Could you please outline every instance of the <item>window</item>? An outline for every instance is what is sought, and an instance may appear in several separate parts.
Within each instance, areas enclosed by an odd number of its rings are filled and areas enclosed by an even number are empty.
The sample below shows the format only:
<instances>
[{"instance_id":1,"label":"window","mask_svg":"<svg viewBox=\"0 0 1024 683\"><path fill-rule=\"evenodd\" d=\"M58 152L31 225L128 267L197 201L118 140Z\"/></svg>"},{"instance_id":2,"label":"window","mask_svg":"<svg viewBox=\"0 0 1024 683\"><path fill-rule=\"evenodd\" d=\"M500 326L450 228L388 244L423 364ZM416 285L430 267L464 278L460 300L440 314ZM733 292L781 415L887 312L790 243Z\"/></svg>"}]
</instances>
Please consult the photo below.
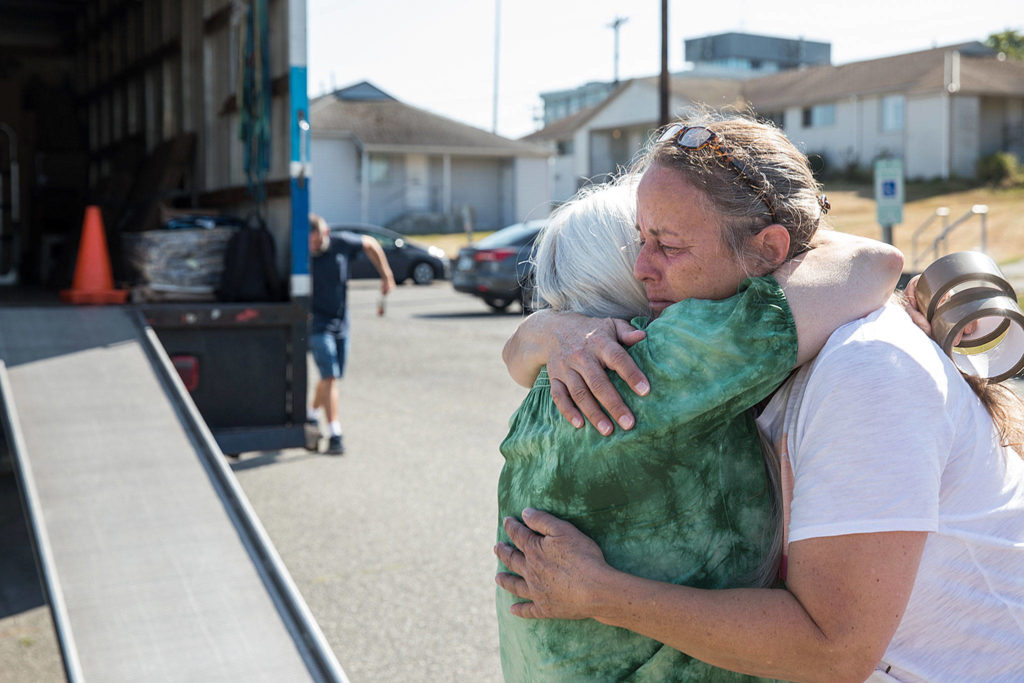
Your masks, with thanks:
<instances>
[{"instance_id":1,"label":"window","mask_svg":"<svg viewBox=\"0 0 1024 683\"><path fill-rule=\"evenodd\" d=\"M568 139L566 140L562 140L557 142L557 151L558 155L562 156L569 155L573 154L574 150L574 139Z\"/></svg>"},{"instance_id":2,"label":"window","mask_svg":"<svg viewBox=\"0 0 1024 683\"><path fill-rule=\"evenodd\" d=\"M812 107L804 108L802 112L802 119L803 127L807 128L828 126L835 125L835 104L825 104L823 105L816 105Z\"/></svg>"},{"instance_id":3,"label":"window","mask_svg":"<svg viewBox=\"0 0 1024 683\"><path fill-rule=\"evenodd\" d=\"M714 59L708 63L712 66L745 71L749 71L753 68L752 63L750 60L744 58L734 57Z\"/></svg>"},{"instance_id":4,"label":"window","mask_svg":"<svg viewBox=\"0 0 1024 683\"><path fill-rule=\"evenodd\" d=\"M393 249L396 247L396 239L393 237L379 233L371 232L367 233L374 238L384 250Z\"/></svg>"},{"instance_id":5,"label":"window","mask_svg":"<svg viewBox=\"0 0 1024 683\"><path fill-rule=\"evenodd\" d=\"M898 132L904 130L904 120L905 98L903 95L893 95L882 98L881 114L881 128L883 132Z\"/></svg>"},{"instance_id":6,"label":"window","mask_svg":"<svg viewBox=\"0 0 1024 683\"><path fill-rule=\"evenodd\" d=\"M370 183L380 183L389 180L391 165L387 157L374 156L370 158L369 169Z\"/></svg>"}]
</instances>

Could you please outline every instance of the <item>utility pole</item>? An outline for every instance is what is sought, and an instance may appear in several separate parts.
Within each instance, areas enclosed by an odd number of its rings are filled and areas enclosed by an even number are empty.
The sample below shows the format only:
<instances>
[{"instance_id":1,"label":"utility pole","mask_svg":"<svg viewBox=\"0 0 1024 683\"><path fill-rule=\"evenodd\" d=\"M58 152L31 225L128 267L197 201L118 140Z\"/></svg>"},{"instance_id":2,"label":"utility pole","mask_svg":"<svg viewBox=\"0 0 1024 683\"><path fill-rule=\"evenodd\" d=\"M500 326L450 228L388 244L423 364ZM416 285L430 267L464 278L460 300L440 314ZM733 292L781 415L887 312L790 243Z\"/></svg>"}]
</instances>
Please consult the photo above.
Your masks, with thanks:
<instances>
[{"instance_id":1,"label":"utility pole","mask_svg":"<svg viewBox=\"0 0 1024 683\"><path fill-rule=\"evenodd\" d=\"M668 58L668 0L661 0L661 69L659 79L659 126L665 126L669 121L669 81Z\"/></svg>"},{"instance_id":2,"label":"utility pole","mask_svg":"<svg viewBox=\"0 0 1024 683\"><path fill-rule=\"evenodd\" d=\"M607 27L612 29L614 32L614 82L617 86L619 82L619 30L622 25L628 21L628 17L621 17L617 16Z\"/></svg>"},{"instance_id":3,"label":"utility pole","mask_svg":"<svg viewBox=\"0 0 1024 683\"><path fill-rule=\"evenodd\" d=\"M943 98L944 112L943 159L942 178L949 179L953 174L953 146L954 134L953 99L960 90L960 53L957 49L945 52L944 69L944 87Z\"/></svg>"},{"instance_id":4,"label":"utility pole","mask_svg":"<svg viewBox=\"0 0 1024 683\"><path fill-rule=\"evenodd\" d=\"M492 132L497 135L498 111L499 89L499 68L500 46L500 29L501 7L501 0L495 0L495 18L494 41L494 61L493 94L492 117Z\"/></svg>"}]
</instances>

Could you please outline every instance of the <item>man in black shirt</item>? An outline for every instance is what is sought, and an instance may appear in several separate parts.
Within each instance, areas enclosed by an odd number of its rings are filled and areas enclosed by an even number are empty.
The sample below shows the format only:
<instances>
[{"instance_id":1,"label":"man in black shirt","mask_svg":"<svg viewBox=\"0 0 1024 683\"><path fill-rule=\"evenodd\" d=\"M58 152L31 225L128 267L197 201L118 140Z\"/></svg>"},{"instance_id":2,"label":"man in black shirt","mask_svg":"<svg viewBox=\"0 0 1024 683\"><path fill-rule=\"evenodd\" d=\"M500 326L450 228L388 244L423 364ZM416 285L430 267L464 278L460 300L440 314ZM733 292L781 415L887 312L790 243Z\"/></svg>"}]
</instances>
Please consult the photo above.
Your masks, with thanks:
<instances>
[{"instance_id":1,"label":"man in black shirt","mask_svg":"<svg viewBox=\"0 0 1024 683\"><path fill-rule=\"evenodd\" d=\"M347 308L347 283L350 261L360 250L364 250L381 277L381 294L385 295L395 287L393 275L382 248L374 238L345 231L332 235L329 227L322 217L310 214L310 270L312 283L310 347L321 377L315 391L313 405L309 413L310 420L316 421L316 410L323 408L330 430L327 453L340 454L344 452L338 409L339 403L337 385L343 375L348 351L349 318Z\"/></svg>"}]
</instances>

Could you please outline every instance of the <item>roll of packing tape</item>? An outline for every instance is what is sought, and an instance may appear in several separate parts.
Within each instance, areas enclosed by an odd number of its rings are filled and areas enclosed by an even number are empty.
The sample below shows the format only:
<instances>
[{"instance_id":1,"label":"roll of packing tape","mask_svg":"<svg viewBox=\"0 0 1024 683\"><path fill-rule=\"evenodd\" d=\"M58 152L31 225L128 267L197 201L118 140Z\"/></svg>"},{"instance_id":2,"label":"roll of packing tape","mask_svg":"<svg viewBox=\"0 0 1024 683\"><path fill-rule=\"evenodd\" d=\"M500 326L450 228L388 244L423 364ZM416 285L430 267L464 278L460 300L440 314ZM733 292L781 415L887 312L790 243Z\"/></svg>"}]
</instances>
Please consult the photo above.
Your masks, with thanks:
<instances>
[{"instance_id":1,"label":"roll of packing tape","mask_svg":"<svg viewBox=\"0 0 1024 683\"><path fill-rule=\"evenodd\" d=\"M916 296L919 309L923 311L932 327L932 337L962 372L999 382L1024 370L1024 314L1019 307L1013 287L1005 280L995 263L989 257L977 252L959 252L939 259L925 270L918 282Z\"/></svg>"},{"instance_id":2,"label":"roll of packing tape","mask_svg":"<svg viewBox=\"0 0 1024 683\"><path fill-rule=\"evenodd\" d=\"M938 307L932 322L932 336L962 372L998 382L1013 376L1024 370L1024 316L1015 299L1002 294L988 295L992 290L967 290L955 295ZM978 327L969 334L963 334L960 342L955 340L974 321Z\"/></svg>"},{"instance_id":3,"label":"roll of packing tape","mask_svg":"<svg viewBox=\"0 0 1024 683\"><path fill-rule=\"evenodd\" d=\"M930 322L936 308L946 296L975 287L982 287L999 290L1012 297L1017 298L1013 288L1005 279L995 262L988 256L979 252L957 252L940 258L927 267L917 283L916 294L918 307Z\"/></svg>"}]
</instances>

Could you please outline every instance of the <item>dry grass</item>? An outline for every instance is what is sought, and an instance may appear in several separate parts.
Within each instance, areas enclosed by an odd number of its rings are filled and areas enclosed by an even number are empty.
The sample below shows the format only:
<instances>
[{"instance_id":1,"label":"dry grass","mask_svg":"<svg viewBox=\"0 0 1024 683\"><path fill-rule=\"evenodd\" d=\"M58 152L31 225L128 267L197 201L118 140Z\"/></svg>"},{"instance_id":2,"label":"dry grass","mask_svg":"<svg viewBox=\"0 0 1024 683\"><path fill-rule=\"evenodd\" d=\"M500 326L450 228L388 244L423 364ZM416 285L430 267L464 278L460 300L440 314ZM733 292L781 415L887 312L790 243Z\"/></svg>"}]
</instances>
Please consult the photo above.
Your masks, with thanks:
<instances>
[{"instance_id":1,"label":"dry grass","mask_svg":"<svg viewBox=\"0 0 1024 683\"><path fill-rule=\"evenodd\" d=\"M414 241L439 247L452 259L456 258L460 249L470 243L465 233L452 233L448 234L414 235L409 237ZM493 232L473 232L473 241L477 241L489 235Z\"/></svg>"},{"instance_id":2,"label":"dry grass","mask_svg":"<svg viewBox=\"0 0 1024 683\"><path fill-rule=\"evenodd\" d=\"M908 200L904 208L904 222L893 229L895 245L905 252L908 271L913 267L912 235L941 205L950 208L950 222L962 216L976 204L986 204L989 208L986 223L986 251L1000 264L1024 259L1024 188L998 189L927 183L909 185L907 189ZM825 187L832 206L829 216L832 225L839 231L881 239L881 229L876 220L873 186L830 183ZM980 247L980 219L975 215L950 235L948 251L970 250ZM464 233L415 236L414 240L439 246L453 259L461 248L469 243ZM941 221L937 219L918 237L918 251L926 251L941 230ZM491 233L478 231L473 236L476 241ZM931 259L923 258L923 266Z\"/></svg>"},{"instance_id":3,"label":"dry grass","mask_svg":"<svg viewBox=\"0 0 1024 683\"><path fill-rule=\"evenodd\" d=\"M986 219L986 252L1001 264L1024 259L1024 188L1002 190L983 187L952 188L927 184L908 186L903 223L894 227L894 243L905 253L908 271L913 267L913 235L940 206L950 208L949 223L961 217L977 204L987 205L989 210ZM832 207L829 217L833 227L843 232L880 239L882 231L876 220L873 186L844 186L837 184L826 188ZM975 249L980 246L981 226L980 216L972 216L949 235L947 252ZM930 246L942 229L941 220L937 218L917 237L918 252L927 253L921 260L922 267L930 261Z\"/></svg>"}]
</instances>

